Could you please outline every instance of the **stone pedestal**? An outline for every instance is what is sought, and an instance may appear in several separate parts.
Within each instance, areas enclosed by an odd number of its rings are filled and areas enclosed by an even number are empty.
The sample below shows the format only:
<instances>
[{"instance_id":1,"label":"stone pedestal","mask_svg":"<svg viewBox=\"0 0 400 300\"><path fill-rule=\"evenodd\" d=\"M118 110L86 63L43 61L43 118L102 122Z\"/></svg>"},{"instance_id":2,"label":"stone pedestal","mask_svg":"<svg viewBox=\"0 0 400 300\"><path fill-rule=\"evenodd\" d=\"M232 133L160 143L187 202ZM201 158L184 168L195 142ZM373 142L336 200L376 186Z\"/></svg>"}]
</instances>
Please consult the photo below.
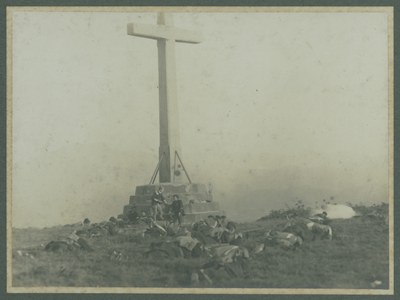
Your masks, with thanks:
<instances>
[{"instance_id":1,"label":"stone pedestal","mask_svg":"<svg viewBox=\"0 0 400 300\"><path fill-rule=\"evenodd\" d=\"M171 196L177 194L182 201L184 206L185 215L183 219L183 223L191 223L207 217L209 215L222 215L223 213L219 208L219 203L212 201L212 194L207 189L206 185L197 183L186 183L182 184L166 183L137 186L136 189L135 195L131 196L130 199L129 204L124 207L123 214L126 216L135 211L141 216L144 212L147 216L151 214L151 198L156 189L161 185L164 189L163 194L168 204L171 204L173 200Z\"/></svg>"}]
</instances>

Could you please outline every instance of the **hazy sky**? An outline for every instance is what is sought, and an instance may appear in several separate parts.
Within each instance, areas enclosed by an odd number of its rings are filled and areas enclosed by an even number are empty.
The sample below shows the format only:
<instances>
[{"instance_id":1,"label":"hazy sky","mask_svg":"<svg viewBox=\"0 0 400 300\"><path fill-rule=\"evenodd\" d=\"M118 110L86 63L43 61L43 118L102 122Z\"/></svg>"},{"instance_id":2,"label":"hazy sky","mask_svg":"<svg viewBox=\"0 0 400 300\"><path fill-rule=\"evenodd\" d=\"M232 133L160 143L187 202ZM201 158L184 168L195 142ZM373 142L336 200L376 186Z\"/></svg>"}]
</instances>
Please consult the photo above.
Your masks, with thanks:
<instances>
[{"instance_id":1,"label":"hazy sky","mask_svg":"<svg viewBox=\"0 0 400 300\"><path fill-rule=\"evenodd\" d=\"M333 196L338 203L387 201L388 83L387 15L383 13L203 13L191 14L175 13L175 26L202 32L205 41L198 45L178 43L176 49L181 142L184 163L194 181L213 184L215 196L229 215L240 220L262 217L269 210L299 198L311 203ZM157 49L155 41L126 35L126 25L130 22L156 24L156 13L16 12L13 18L13 225L18 226L43 226L81 221L85 216L96 221L120 214L134 192L135 186L148 183L158 159L158 98Z\"/></svg>"}]
</instances>

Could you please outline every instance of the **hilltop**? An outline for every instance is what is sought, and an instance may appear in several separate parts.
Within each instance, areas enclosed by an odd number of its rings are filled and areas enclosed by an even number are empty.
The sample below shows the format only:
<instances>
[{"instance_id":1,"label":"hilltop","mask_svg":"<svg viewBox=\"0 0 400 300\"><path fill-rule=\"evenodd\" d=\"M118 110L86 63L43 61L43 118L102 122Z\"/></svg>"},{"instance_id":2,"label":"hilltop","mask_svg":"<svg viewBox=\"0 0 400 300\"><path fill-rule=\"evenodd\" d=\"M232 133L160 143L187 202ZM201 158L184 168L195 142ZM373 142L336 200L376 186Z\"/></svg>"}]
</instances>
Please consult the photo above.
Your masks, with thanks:
<instances>
[{"instance_id":1,"label":"hilltop","mask_svg":"<svg viewBox=\"0 0 400 300\"><path fill-rule=\"evenodd\" d=\"M243 245L249 250L250 258L246 260L245 272L231 276L221 269L208 271L213 284L203 280L199 282L199 287L238 287L261 288L344 288L367 289L375 288L388 289L389 251L388 226L384 216L388 206L384 204L378 206L356 208L363 215L349 219L332 220L330 224L333 230L333 239L309 241L294 249L286 249L276 246L266 246L264 250L257 253L253 250L264 240L266 230L280 230L286 222L285 211L280 214L276 211L257 221L237 224L237 230L244 233L245 239ZM144 224L130 225L113 235L106 234L86 239L93 251L76 250L57 252L44 251L45 245L51 241L58 240L81 228L80 223L43 229L13 229L13 286L33 287L37 286L124 287L193 287L193 272L197 271L208 261L208 257L184 258L147 257L144 255L154 243L166 238L152 237L143 238L143 231L147 228Z\"/></svg>"}]
</instances>

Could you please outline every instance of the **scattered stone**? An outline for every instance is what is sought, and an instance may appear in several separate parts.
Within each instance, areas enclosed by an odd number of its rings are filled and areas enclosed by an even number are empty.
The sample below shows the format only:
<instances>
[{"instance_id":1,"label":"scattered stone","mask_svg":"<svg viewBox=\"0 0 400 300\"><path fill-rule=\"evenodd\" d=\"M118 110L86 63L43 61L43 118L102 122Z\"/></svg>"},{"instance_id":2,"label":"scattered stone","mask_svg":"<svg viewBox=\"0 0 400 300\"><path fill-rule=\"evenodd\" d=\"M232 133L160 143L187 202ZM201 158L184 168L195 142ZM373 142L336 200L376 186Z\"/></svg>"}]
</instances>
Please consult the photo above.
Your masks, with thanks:
<instances>
[{"instance_id":1,"label":"scattered stone","mask_svg":"<svg viewBox=\"0 0 400 300\"><path fill-rule=\"evenodd\" d=\"M376 280L372 282L371 281L370 285L372 288L376 288L380 286L381 284L382 286L382 281Z\"/></svg>"},{"instance_id":2,"label":"scattered stone","mask_svg":"<svg viewBox=\"0 0 400 300\"><path fill-rule=\"evenodd\" d=\"M115 250L114 249L111 253L110 258L110 260L120 262L124 262L128 260L128 256L124 255L122 252Z\"/></svg>"},{"instance_id":3,"label":"scattered stone","mask_svg":"<svg viewBox=\"0 0 400 300\"><path fill-rule=\"evenodd\" d=\"M254 254L257 254L263 251L265 247L265 244L264 243L260 243L259 245L258 243L254 249Z\"/></svg>"}]
</instances>

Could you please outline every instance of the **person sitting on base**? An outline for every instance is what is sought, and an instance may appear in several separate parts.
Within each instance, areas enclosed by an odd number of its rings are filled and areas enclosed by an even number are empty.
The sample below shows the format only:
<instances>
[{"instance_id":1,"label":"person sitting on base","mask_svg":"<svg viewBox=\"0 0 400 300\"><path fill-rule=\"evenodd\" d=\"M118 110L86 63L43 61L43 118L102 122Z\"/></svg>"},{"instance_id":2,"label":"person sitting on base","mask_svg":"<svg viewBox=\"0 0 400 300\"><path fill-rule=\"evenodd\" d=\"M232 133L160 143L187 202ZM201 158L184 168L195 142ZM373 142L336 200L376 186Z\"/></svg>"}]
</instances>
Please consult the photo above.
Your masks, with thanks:
<instances>
[{"instance_id":1,"label":"person sitting on base","mask_svg":"<svg viewBox=\"0 0 400 300\"><path fill-rule=\"evenodd\" d=\"M160 214L160 218L162 219L163 218L163 214L161 206L162 203L166 204L165 198L164 197L162 193L163 193L163 189L161 185L154 193L151 200L152 202L151 209L152 207L152 213L153 221L156 222L157 220L157 215Z\"/></svg>"},{"instance_id":2,"label":"person sitting on base","mask_svg":"<svg viewBox=\"0 0 400 300\"><path fill-rule=\"evenodd\" d=\"M174 194L176 195L173 195L173 201L171 205L172 218L172 222L174 223L178 222L178 225L181 225L182 217L183 215L184 217L184 213L182 200L180 200L178 195Z\"/></svg>"}]
</instances>

